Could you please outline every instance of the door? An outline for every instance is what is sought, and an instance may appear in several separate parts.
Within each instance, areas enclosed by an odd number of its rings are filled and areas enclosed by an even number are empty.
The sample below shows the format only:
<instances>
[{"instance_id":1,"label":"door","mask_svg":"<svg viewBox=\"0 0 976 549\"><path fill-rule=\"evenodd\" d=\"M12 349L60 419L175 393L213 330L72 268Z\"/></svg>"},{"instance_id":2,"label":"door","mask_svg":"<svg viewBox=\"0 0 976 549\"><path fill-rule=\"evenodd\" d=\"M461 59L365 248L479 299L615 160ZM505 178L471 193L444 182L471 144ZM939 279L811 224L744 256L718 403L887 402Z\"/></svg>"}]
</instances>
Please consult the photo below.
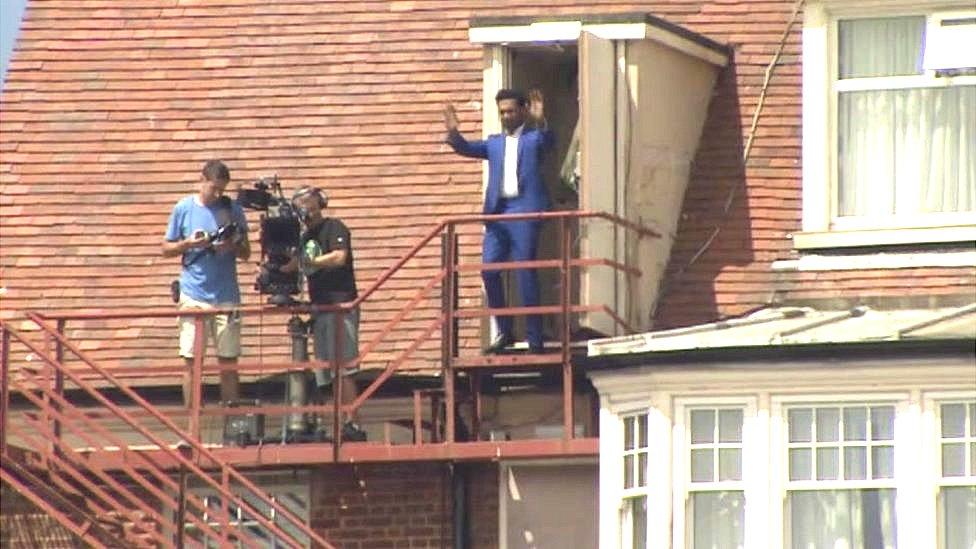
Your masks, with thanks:
<instances>
[{"instance_id":1,"label":"door","mask_svg":"<svg viewBox=\"0 0 976 549\"><path fill-rule=\"evenodd\" d=\"M615 53L613 42L583 31L579 39L580 139L580 208L589 211L602 211L613 214L619 211L617 202L618 190L617 186L616 91ZM610 267L589 267L581 271L581 288L580 303L584 305L605 305L615 311L619 289L616 273ZM615 258L618 247L614 226L607 221L591 220L581 223L580 256L584 258ZM608 335L616 334L613 320L604 312L580 314L580 325Z\"/></svg>"}]
</instances>

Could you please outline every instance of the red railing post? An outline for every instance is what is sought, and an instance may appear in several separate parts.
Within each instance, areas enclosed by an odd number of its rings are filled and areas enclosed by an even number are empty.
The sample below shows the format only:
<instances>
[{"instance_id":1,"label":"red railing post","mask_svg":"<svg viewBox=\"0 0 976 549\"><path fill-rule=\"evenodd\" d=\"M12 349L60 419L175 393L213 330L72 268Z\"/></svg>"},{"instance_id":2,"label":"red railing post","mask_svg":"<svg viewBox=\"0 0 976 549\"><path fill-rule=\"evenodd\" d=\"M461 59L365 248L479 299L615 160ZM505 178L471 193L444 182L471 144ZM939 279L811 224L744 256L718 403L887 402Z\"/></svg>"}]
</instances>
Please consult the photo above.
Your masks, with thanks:
<instances>
[{"instance_id":1,"label":"red railing post","mask_svg":"<svg viewBox=\"0 0 976 549\"><path fill-rule=\"evenodd\" d=\"M230 503L227 496L231 494L227 465L224 465L221 469L221 484L223 488L223 492L220 497L221 501L221 512L223 524L219 531L221 542L220 547L225 547L229 546L229 541L228 534L231 521L230 512Z\"/></svg>"},{"instance_id":2,"label":"red railing post","mask_svg":"<svg viewBox=\"0 0 976 549\"><path fill-rule=\"evenodd\" d=\"M442 286L443 290L442 296L443 308L445 312L445 320L442 330L442 355L443 379L445 398L445 440L449 443L455 442L455 408L456 404L455 391L455 372L453 367L455 350L456 324L456 318L455 311L457 303L456 299L457 285L456 277L457 267L456 225L448 222L444 236L442 253L445 278Z\"/></svg>"},{"instance_id":3,"label":"red railing post","mask_svg":"<svg viewBox=\"0 0 976 549\"><path fill-rule=\"evenodd\" d=\"M64 397L64 374L60 368L56 368L54 374L54 391L60 397ZM64 349L63 345L59 339L55 338L55 359L63 368L64 354ZM60 420L55 419L53 425L53 432L55 437L60 440L62 428ZM57 332L63 336L65 332L66 320L62 319L58 319L56 323ZM56 410L60 411L60 407L58 403L53 404Z\"/></svg>"},{"instance_id":4,"label":"red railing post","mask_svg":"<svg viewBox=\"0 0 976 549\"><path fill-rule=\"evenodd\" d=\"M201 416L202 394L202 372L206 337L205 328L207 317L197 314L194 318L194 337L193 358L190 377L188 432L197 441L201 441Z\"/></svg>"},{"instance_id":5,"label":"red railing post","mask_svg":"<svg viewBox=\"0 0 976 549\"><path fill-rule=\"evenodd\" d=\"M561 254L561 266L560 270L561 282L560 300L562 309L561 316L561 328L560 333L561 345L563 384L564 430L563 436L564 440L570 440L574 437L573 390L573 373L571 365L570 348L570 334L571 326L570 317L571 285L570 267L571 241L566 217L560 217Z\"/></svg>"},{"instance_id":6,"label":"red railing post","mask_svg":"<svg viewBox=\"0 0 976 549\"><path fill-rule=\"evenodd\" d=\"M7 447L7 430L9 419L9 394L10 390L9 383L9 356L10 334L5 325L0 325L0 455L5 455Z\"/></svg>"}]
</instances>

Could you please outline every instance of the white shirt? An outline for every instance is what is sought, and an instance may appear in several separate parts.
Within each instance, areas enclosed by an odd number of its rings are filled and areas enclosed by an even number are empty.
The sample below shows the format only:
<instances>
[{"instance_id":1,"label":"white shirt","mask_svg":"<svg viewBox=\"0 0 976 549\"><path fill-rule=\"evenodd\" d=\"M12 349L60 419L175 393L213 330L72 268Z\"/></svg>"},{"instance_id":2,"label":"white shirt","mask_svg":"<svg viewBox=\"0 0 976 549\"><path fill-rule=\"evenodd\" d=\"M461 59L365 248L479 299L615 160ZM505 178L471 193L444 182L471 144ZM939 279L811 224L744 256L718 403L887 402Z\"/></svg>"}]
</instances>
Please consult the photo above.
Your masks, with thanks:
<instances>
[{"instance_id":1,"label":"white shirt","mask_svg":"<svg viewBox=\"0 0 976 549\"><path fill-rule=\"evenodd\" d=\"M502 196L506 198L517 197L519 193L517 167L518 165L518 141L524 129L524 124L516 129L513 133L505 136L504 171L502 185Z\"/></svg>"}]
</instances>

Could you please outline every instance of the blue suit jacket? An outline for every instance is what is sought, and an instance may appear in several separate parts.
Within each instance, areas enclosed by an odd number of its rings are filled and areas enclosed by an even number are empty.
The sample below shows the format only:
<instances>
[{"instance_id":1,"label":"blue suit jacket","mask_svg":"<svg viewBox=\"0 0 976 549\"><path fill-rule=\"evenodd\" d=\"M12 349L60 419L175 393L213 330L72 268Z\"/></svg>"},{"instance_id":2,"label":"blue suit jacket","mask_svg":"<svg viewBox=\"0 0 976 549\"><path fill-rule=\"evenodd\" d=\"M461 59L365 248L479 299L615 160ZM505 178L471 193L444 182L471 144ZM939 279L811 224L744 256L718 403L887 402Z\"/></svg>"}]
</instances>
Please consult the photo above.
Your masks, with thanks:
<instances>
[{"instance_id":1,"label":"blue suit jacket","mask_svg":"<svg viewBox=\"0 0 976 549\"><path fill-rule=\"evenodd\" d=\"M554 139L552 131L547 129L525 128L518 141L518 196L506 198L502 197L502 183L504 175L505 134L491 134L486 140L468 141L457 131L449 132L446 141L457 153L467 157L484 159L489 162L489 174L483 209L484 214L538 212L547 210L549 205L548 193L541 172L544 155L552 147Z\"/></svg>"}]
</instances>

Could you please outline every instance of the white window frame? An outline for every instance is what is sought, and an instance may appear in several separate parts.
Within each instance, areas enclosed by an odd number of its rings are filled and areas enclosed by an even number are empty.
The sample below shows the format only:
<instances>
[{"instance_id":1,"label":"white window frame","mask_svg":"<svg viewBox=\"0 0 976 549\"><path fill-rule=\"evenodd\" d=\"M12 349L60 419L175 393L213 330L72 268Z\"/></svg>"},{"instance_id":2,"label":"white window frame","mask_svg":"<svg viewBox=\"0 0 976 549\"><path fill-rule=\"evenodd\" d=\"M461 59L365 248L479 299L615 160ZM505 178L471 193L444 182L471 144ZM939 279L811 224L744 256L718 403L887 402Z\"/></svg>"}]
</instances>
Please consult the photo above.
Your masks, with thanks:
<instances>
[{"instance_id":1,"label":"white window frame","mask_svg":"<svg viewBox=\"0 0 976 549\"><path fill-rule=\"evenodd\" d=\"M672 477L673 513L672 530L673 548L680 549L690 547L689 531L693 518L687 515L689 497L696 492L711 490L743 491L745 503L743 520L744 530L744 547L758 546L759 533L755 527L754 503L764 498L754 491L761 483L752 465L765 463L764 454L755 452L763 446L759 428L755 424L758 408L757 399L752 397L692 397L675 399L672 453ZM691 461L690 457L691 445L690 412L702 410L742 409L743 415L741 450L741 481L718 481L711 483L694 483L698 489L693 489L690 474Z\"/></svg>"},{"instance_id":2,"label":"white window frame","mask_svg":"<svg viewBox=\"0 0 976 549\"><path fill-rule=\"evenodd\" d=\"M941 404L972 402L976 399L976 391L945 391L926 393L923 403L925 416L923 443L925 459L921 462L926 472L925 479L930 490L928 493L936 495L929 505L927 520L937 542L937 547L945 547L941 529L943 508L939 505L942 488L956 486L976 486L976 470L970 475L958 477L944 477L942 473L942 445ZM968 444L974 440L967 432L965 437L959 440ZM969 461L965 464L969 468ZM976 421L975 417L970 421Z\"/></svg>"},{"instance_id":3,"label":"white window frame","mask_svg":"<svg viewBox=\"0 0 976 549\"><path fill-rule=\"evenodd\" d=\"M821 0L808 3L805 8L802 51L803 77L803 140L802 144L803 184L802 231L793 235L794 246L799 249L916 243L976 241L976 228L972 214L947 213L898 218L898 225L882 224L863 219L838 219L836 215L836 168L837 96L838 92L882 86L931 87L976 84L976 76L936 77L933 70L921 76L861 79L836 82L834 76L837 72L837 19L844 18L925 15L930 25L945 12L972 11L971 4L950 0L921 0L914 2L891 0L882 4L866 0Z\"/></svg>"},{"instance_id":4,"label":"white window frame","mask_svg":"<svg viewBox=\"0 0 976 549\"><path fill-rule=\"evenodd\" d=\"M650 514L651 504L651 437L652 433L651 424L651 411L647 409L639 409L620 414L619 419L622 437L618 446L618 454L617 465L619 473L624 473L624 461L626 456L633 456L634 478L634 487L626 488L624 481L625 475L619 475L620 491L619 501L618 526L620 533L620 542L619 546L629 548L633 546L633 541L630 537L632 529L624 528L625 516L629 513L627 504L629 500L645 497L646 507L644 522L646 529L645 538L650 539L651 519ZM645 442L647 446L639 447L639 433L634 440L634 449L629 450L625 449L626 434L626 420L634 418L635 426L639 426L641 416L645 421ZM644 476L645 483L642 487L639 483L639 457L642 453L646 457ZM634 517L626 517L632 523Z\"/></svg>"},{"instance_id":5,"label":"white window frame","mask_svg":"<svg viewBox=\"0 0 976 549\"><path fill-rule=\"evenodd\" d=\"M914 453L918 446L919 431L917 418L919 411L917 406L911 406L912 396L906 392L883 393L812 394L771 397L771 447L774 453L770 462L769 480L770 488L770 504L774 512L770 513L770 535L779 537L784 548L790 545L786 527L789 492L793 490L810 489L844 489L889 488L896 490L896 537L899 541L899 547L912 547L910 541L918 535L910 521L897 519L911 514L906 507L915 491L911 476L907 472L916 461ZM788 412L789 408L804 407L853 406L877 406L893 405L895 409L894 445L894 476L890 479L855 481L789 481L789 437Z\"/></svg>"}]
</instances>

